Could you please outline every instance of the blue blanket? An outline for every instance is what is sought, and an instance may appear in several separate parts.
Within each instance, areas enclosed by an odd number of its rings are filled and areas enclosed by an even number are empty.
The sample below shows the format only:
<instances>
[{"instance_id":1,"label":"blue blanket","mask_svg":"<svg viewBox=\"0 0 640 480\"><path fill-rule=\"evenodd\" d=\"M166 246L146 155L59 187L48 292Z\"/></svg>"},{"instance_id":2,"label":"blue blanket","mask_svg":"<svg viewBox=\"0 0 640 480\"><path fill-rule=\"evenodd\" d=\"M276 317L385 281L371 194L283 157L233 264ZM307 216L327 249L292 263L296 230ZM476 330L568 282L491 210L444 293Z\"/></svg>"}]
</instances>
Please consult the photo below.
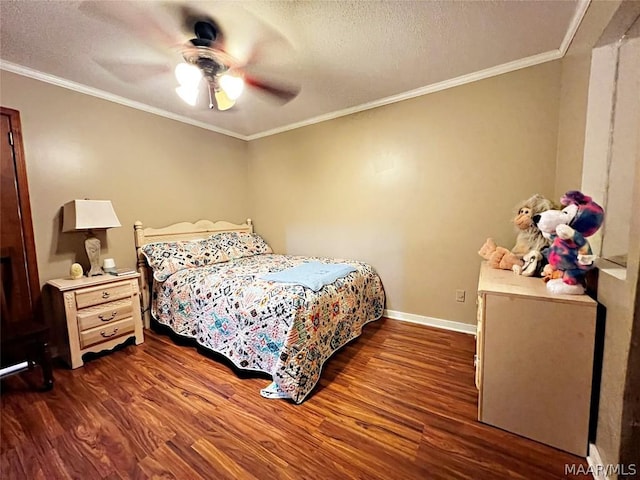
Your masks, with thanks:
<instances>
[{"instance_id":1,"label":"blue blanket","mask_svg":"<svg viewBox=\"0 0 640 480\"><path fill-rule=\"evenodd\" d=\"M308 262L278 272L266 274L260 277L261 279L271 281L299 284L309 288L314 291L318 291L324 286L332 283L339 278L343 277L357 270L353 266L346 264L330 264L318 262Z\"/></svg>"}]
</instances>

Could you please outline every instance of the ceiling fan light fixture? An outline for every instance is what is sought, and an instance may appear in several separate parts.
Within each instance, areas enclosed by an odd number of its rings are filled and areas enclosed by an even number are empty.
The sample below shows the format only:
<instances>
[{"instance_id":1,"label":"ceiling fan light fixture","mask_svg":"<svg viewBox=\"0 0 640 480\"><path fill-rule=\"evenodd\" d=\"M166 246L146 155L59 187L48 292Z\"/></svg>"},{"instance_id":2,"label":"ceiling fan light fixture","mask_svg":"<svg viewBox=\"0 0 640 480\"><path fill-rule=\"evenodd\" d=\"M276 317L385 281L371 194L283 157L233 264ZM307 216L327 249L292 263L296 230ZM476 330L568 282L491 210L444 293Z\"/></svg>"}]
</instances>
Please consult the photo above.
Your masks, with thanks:
<instances>
[{"instance_id":1,"label":"ceiling fan light fixture","mask_svg":"<svg viewBox=\"0 0 640 480\"><path fill-rule=\"evenodd\" d=\"M193 86L188 86L182 85L176 88L176 92L181 99L186 103L192 106L196 106L197 99L199 92L197 85Z\"/></svg>"},{"instance_id":2,"label":"ceiling fan light fixture","mask_svg":"<svg viewBox=\"0 0 640 480\"><path fill-rule=\"evenodd\" d=\"M243 92L244 88L244 80L240 77L228 74L225 74L219 77L219 85L229 99L233 101L237 100Z\"/></svg>"},{"instance_id":3,"label":"ceiling fan light fixture","mask_svg":"<svg viewBox=\"0 0 640 480\"><path fill-rule=\"evenodd\" d=\"M220 111L224 111L229 109L234 106L235 100L230 98L225 91L220 88L215 88L214 93L215 101L216 99L217 109Z\"/></svg>"},{"instance_id":4,"label":"ceiling fan light fixture","mask_svg":"<svg viewBox=\"0 0 640 480\"><path fill-rule=\"evenodd\" d=\"M196 65L185 63L184 62L178 64L175 69L175 75L178 82L181 86L188 87L193 89L197 89L198 85L202 79L203 75L201 71Z\"/></svg>"}]
</instances>

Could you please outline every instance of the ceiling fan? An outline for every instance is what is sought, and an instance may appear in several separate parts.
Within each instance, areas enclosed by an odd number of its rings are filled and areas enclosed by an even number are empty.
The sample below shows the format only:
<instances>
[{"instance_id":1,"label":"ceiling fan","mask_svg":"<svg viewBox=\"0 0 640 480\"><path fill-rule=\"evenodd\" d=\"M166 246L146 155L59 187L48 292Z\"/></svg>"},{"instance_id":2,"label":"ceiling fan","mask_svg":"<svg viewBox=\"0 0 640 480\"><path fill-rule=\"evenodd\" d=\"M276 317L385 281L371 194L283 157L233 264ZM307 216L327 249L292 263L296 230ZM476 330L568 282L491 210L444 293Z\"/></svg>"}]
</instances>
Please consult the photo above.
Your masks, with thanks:
<instances>
[{"instance_id":1,"label":"ceiling fan","mask_svg":"<svg viewBox=\"0 0 640 480\"><path fill-rule=\"evenodd\" d=\"M126 27L131 32L157 47L173 52L178 51L184 61L177 64L174 72L179 85L175 90L179 97L190 105L195 106L199 100L201 86L208 88L209 108L224 111L232 108L247 86L281 103L289 102L299 94L300 86L290 81L273 81L273 74L266 80L251 73L257 71L264 71L267 62L273 55L269 47L274 44L286 45L285 50L292 50L291 46L281 34L238 6L231 10L224 10L221 5L211 2L212 7L220 10L221 19L233 27L224 33L217 22L210 15L183 3L153 4L157 10L150 11L147 3L119 2L115 9L112 2L83 2L80 8L87 13ZM244 52L241 59L230 53L228 36L234 39L235 52ZM196 36L183 44L181 39L188 32Z\"/></svg>"},{"instance_id":2,"label":"ceiling fan","mask_svg":"<svg viewBox=\"0 0 640 480\"><path fill-rule=\"evenodd\" d=\"M176 89L176 93L187 103L192 106L196 104L199 93L199 86L204 79L208 87L209 99L209 108L217 107L218 110L223 111L231 108L244 89L244 82L241 75L235 75L229 71L235 66L235 61L215 45L219 30L215 24L206 20L196 20L193 27L196 37L190 40L182 49L183 63L179 63L175 69L175 75L180 85Z\"/></svg>"},{"instance_id":3,"label":"ceiling fan","mask_svg":"<svg viewBox=\"0 0 640 480\"><path fill-rule=\"evenodd\" d=\"M195 37L187 42L181 50L184 61L176 66L175 75L180 85L175 89L179 96L188 104L195 105L199 94L199 85L204 81L208 87L209 99L209 108L216 108L221 111L227 110L232 107L243 92L245 84L258 89L270 95L283 102L287 102L293 99L299 92L301 88L291 85L285 86L260 80L250 75L242 64L224 50L222 45L221 30L211 18L204 18L189 14L184 15L193 26Z\"/></svg>"}]
</instances>

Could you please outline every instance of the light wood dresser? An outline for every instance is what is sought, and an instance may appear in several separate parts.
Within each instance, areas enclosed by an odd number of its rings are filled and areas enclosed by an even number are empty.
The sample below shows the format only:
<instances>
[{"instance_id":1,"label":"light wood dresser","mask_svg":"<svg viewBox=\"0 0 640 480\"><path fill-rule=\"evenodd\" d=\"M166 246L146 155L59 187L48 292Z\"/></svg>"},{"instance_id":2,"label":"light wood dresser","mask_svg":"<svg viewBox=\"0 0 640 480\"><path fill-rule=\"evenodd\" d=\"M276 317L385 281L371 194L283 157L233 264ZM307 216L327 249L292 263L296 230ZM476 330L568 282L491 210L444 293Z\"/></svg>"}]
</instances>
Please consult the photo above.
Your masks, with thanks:
<instances>
[{"instance_id":1,"label":"light wood dresser","mask_svg":"<svg viewBox=\"0 0 640 480\"><path fill-rule=\"evenodd\" d=\"M597 303L587 295L555 295L548 293L543 279L518 276L511 271L492 269L484 262L481 267L478 289L478 314L476 356L476 384L479 390L478 419L483 422L581 456L587 454L595 340Z\"/></svg>"},{"instance_id":2,"label":"light wood dresser","mask_svg":"<svg viewBox=\"0 0 640 480\"><path fill-rule=\"evenodd\" d=\"M139 297L138 272L121 276L105 275L77 279L63 278L51 280L46 283L55 289L52 304L55 323L66 329L68 340L60 354L73 369L83 366L82 356L89 352L99 352L112 349L130 338L135 336L135 343L140 345L144 341Z\"/></svg>"}]
</instances>

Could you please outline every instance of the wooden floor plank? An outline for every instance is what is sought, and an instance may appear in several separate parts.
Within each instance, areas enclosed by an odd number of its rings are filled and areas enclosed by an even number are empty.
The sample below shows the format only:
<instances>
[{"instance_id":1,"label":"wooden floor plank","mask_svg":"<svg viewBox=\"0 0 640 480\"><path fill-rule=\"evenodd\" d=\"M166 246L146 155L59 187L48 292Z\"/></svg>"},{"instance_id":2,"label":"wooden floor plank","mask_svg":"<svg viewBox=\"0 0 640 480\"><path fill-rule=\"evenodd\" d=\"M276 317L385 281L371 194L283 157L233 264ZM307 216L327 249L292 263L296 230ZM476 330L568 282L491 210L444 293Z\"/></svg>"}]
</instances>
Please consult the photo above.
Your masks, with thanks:
<instances>
[{"instance_id":1,"label":"wooden floor plank","mask_svg":"<svg viewBox=\"0 0 640 480\"><path fill-rule=\"evenodd\" d=\"M138 411L136 402L132 402L128 404L122 404L114 399L110 399L104 402L105 413L104 416L105 423L110 423L117 429L127 438L132 453L140 460L144 458L174 436L175 432L160 422L154 417L147 414L149 410L141 409L144 413ZM142 417L146 420L141 421Z\"/></svg>"},{"instance_id":2,"label":"wooden floor plank","mask_svg":"<svg viewBox=\"0 0 640 480\"><path fill-rule=\"evenodd\" d=\"M212 466L212 471L216 472L216 478L233 480L241 478L246 479L258 480L259 477L254 476L245 470L232 458L226 453L225 449L219 448L208 440L203 438L194 443L193 448L196 452Z\"/></svg>"},{"instance_id":3,"label":"wooden floor plank","mask_svg":"<svg viewBox=\"0 0 640 480\"><path fill-rule=\"evenodd\" d=\"M285 400L262 399L258 391L270 382L267 378L236 373L229 364L200 353L195 347L178 344L165 335L147 331L143 345L131 345L87 361L81 369L56 368L54 390L35 393L21 374L2 381L0 450L2 478L145 479L149 478L186 479L379 479L482 480L521 479L552 480L565 478L565 464L576 464L587 470L583 459L478 422L473 364L474 344L473 336L385 319L366 325L362 336L341 349L325 366L319 384L301 406Z\"/></svg>"},{"instance_id":4,"label":"wooden floor plank","mask_svg":"<svg viewBox=\"0 0 640 480\"><path fill-rule=\"evenodd\" d=\"M11 448L3 448L0 463L0 478L26 478L26 475L20 461L16 447Z\"/></svg>"}]
</instances>

